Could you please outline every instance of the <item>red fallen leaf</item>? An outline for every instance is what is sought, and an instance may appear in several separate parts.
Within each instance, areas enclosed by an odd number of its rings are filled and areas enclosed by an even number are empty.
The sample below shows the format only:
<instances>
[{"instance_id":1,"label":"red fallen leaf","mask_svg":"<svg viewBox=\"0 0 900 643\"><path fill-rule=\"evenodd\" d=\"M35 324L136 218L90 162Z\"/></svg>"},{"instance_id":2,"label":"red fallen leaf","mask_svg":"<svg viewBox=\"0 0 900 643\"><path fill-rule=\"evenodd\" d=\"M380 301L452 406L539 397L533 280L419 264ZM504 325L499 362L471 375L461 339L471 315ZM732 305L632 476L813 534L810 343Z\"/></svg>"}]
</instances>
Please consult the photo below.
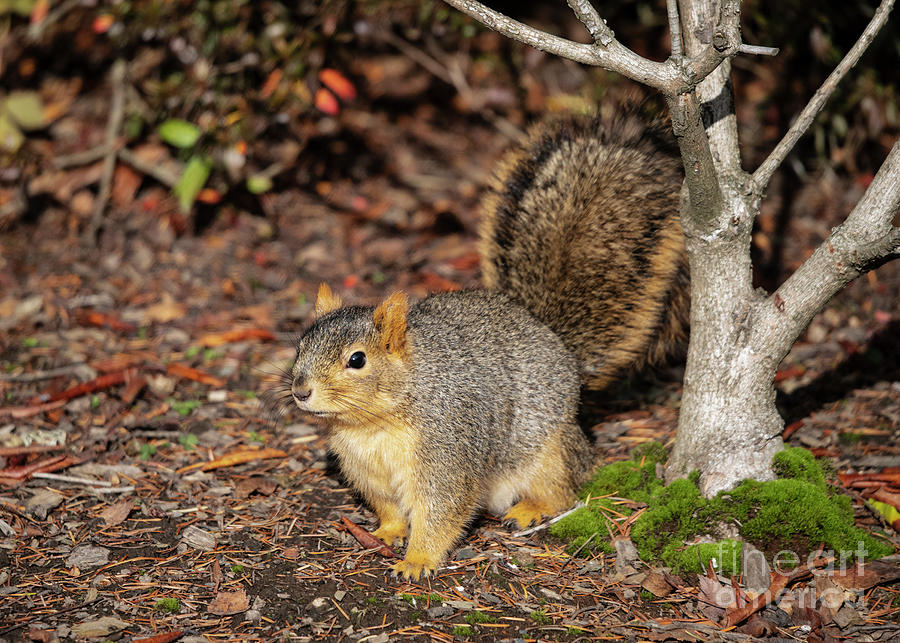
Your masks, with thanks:
<instances>
[{"instance_id":1,"label":"red fallen leaf","mask_svg":"<svg viewBox=\"0 0 900 643\"><path fill-rule=\"evenodd\" d=\"M49 11L49 0L36 0L30 15L30 24L34 25L43 21L46 17Z\"/></svg>"},{"instance_id":2,"label":"red fallen leaf","mask_svg":"<svg viewBox=\"0 0 900 643\"><path fill-rule=\"evenodd\" d=\"M832 580L837 584L846 589L859 590L865 590L875 585L896 581L900 576L900 565L895 561L884 561L877 560L861 564L851 564L845 569L835 571L831 576Z\"/></svg>"},{"instance_id":3,"label":"red fallen leaf","mask_svg":"<svg viewBox=\"0 0 900 643\"><path fill-rule=\"evenodd\" d=\"M334 116L338 115L340 111L340 107L336 98L331 92L323 88L317 90L314 99L314 103L317 109L328 115Z\"/></svg>"},{"instance_id":4,"label":"red fallen leaf","mask_svg":"<svg viewBox=\"0 0 900 643\"><path fill-rule=\"evenodd\" d=\"M356 275L349 275L344 278L343 283L344 288L351 289L358 285L359 281L359 277Z\"/></svg>"},{"instance_id":5,"label":"red fallen leaf","mask_svg":"<svg viewBox=\"0 0 900 643\"><path fill-rule=\"evenodd\" d=\"M773 381L777 383L788 379L792 379L801 375L804 374L806 369L801 366L794 365L788 368L777 371Z\"/></svg>"},{"instance_id":6,"label":"red fallen leaf","mask_svg":"<svg viewBox=\"0 0 900 643\"><path fill-rule=\"evenodd\" d=\"M193 368L176 363L170 363L167 367L167 373L173 375L215 387L220 388L224 386L225 382L221 379L204 372L198 369Z\"/></svg>"},{"instance_id":7,"label":"red fallen leaf","mask_svg":"<svg viewBox=\"0 0 900 643\"><path fill-rule=\"evenodd\" d=\"M95 18L92 24L92 30L97 34L102 34L109 30L112 25L114 24L115 20L114 16L110 14L101 14Z\"/></svg>"},{"instance_id":8,"label":"red fallen leaf","mask_svg":"<svg viewBox=\"0 0 900 643\"><path fill-rule=\"evenodd\" d=\"M883 486L883 484L900 484L900 472L884 470L885 471L874 473L838 473L837 477L844 486L854 486L864 482L872 482L883 483L880 485L861 485L864 486Z\"/></svg>"},{"instance_id":9,"label":"red fallen leaf","mask_svg":"<svg viewBox=\"0 0 900 643\"><path fill-rule=\"evenodd\" d=\"M68 456L65 454L55 456L26 465L13 468L2 469L3 476L9 478L18 478L22 479L38 471L46 471L46 469L66 460Z\"/></svg>"},{"instance_id":10,"label":"red fallen leaf","mask_svg":"<svg viewBox=\"0 0 900 643\"><path fill-rule=\"evenodd\" d=\"M455 269L460 270L467 270L475 268L480 264L480 254L477 252L471 252L449 261L449 265Z\"/></svg>"},{"instance_id":11,"label":"red fallen leaf","mask_svg":"<svg viewBox=\"0 0 900 643\"><path fill-rule=\"evenodd\" d=\"M78 321L83 325L109 329L121 332L133 332L137 330L136 325L123 321L117 316L111 313L106 313L98 311L83 311L77 315Z\"/></svg>"},{"instance_id":12,"label":"red fallen leaf","mask_svg":"<svg viewBox=\"0 0 900 643\"><path fill-rule=\"evenodd\" d=\"M268 76L260 91L260 97L266 99L270 97L277 88L283 76L283 70L279 68L275 68Z\"/></svg>"},{"instance_id":13,"label":"red fallen leaf","mask_svg":"<svg viewBox=\"0 0 900 643\"><path fill-rule=\"evenodd\" d=\"M787 440L794 433L802 427L804 423L804 420L798 420L786 426L782 434L783 440Z\"/></svg>"},{"instance_id":14,"label":"red fallen leaf","mask_svg":"<svg viewBox=\"0 0 900 643\"><path fill-rule=\"evenodd\" d=\"M422 284L431 292L439 292L456 291L461 289L461 285L454 281L447 279L429 271L423 271L422 276Z\"/></svg>"},{"instance_id":15,"label":"red fallen leaf","mask_svg":"<svg viewBox=\"0 0 900 643\"><path fill-rule=\"evenodd\" d=\"M855 182L862 187L866 189L870 185L874 178L874 174L869 172L870 173L862 173L856 177Z\"/></svg>"},{"instance_id":16,"label":"red fallen leaf","mask_svg":"<svg viewBox=\"0 0 900 643\"><path fill-rule=\"evenodd\" d=\"M354 85L342 74L334 69L327 68L321 70L319 74L319 80L334 93L343 100L348 101L355 99L357 95Z\"/></svg>"},{"instance_id":17,"label":"red fallen leaf","mask_svg":"<svg viewBox=\"0 0 900 643\"><path fill-rule=\"evenodd\" d=\"M67 400L90 394L96 391L126 383L132 379L137 375L137 369L130 368L119 371L106 374L89 381L51 395L47 399L43 399L39 396L29 401L29 404L48 403Z\"/></svg>"},{"instance_id":18,"label":"red fallen leaf","mask_svg":"<svg viewBox=\"0 0 900 643\"><path fill-rule=\"evenodd\" d=\"M220 202L222 198L221 194L218 190L211 188L204 188L197 194L196 201L208 204L216 204Z\"/></svg>"},{"instance_id":19,"label":"red fallen leaf","mask_svg":"<svg viewBox=\"0 0 900 643\"><path fill-rule=\"evenodd\" d=\"M262 328L244 328L220 333L207 334L200 339L199 343L206 347L212 347L254 339L259 339L265 341L272 341L276 340L276 336L269 330Z\"/></svg>"},{"instance_id":20,"label":"red fallen leaf","mask_svg":"<svg viewBox=\"0 0 900 643\"><path fill-rule=\"evenodd\" d=\"M373 549L383 556L393 558L399 558L398 554L376 537L372 535L342 515L342 521L347 529L356 540L366 549Z\"/></svg>"},{"instance_id":21,"label":"red fallen leaf","mask_svg":"<svg viewBox=\"0 0 900 643\"><path fill-rule=\"evenodd\" d=\"M143 180L143 176L139 174L128 166L123 164L116 166L113 180L111 197L116 206L123 209L130 207Z\"/></svg>"},{"instance_id":22,"label":"red fallen leaf","mask_svg":"<svg viewBox=\"0 0 900 643\"><path fill-rule=\"evenodd\" d=\"M892 313L883 310L876 309L873 314L874 319L881 324L887 324L891 322L892 318Z\"/></svg>"}]
</instances>

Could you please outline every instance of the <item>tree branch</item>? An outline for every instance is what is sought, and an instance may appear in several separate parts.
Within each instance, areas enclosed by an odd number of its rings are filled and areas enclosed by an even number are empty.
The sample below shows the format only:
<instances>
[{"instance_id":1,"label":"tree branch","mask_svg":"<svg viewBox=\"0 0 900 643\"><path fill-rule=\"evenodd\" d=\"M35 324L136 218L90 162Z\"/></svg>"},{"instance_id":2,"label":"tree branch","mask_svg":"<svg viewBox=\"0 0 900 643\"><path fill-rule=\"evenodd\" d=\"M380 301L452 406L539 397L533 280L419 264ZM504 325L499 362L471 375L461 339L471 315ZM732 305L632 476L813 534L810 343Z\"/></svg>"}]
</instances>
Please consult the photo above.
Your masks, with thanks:
<instances>
[{"instance_id":1,"label":"tree branch","mask_svg":"<svg viewBox=\"0 0 900 643\"><path fill-rule=\"evenodd\" d=\"M756 327L760 329L761 337L757 347L763 350L773 350L779 362L819 310L847 283L874 266L900 253L900 228L893 226L893 219L900 208L900 141L894 146L865 193L842 225L838 226L814 252L762 305L763 318Z\"/></svg>"},{"instance_id":2,"label":"tree branch","mask_svg":"<svg viewBox=\"0 0 900 643\"><path fill-rule=\"evenodd\" d=\"M601 40L613 32L606 27L607 33L600 31L601 43L590 45L576 42L547 33L510 18L474 0L445 0L448 4L501 34L552 54L578 62L602 67L662 91L670 91L680 83L674 67L670 64L651 61L636 54L613 38L604 46ZM589 31L599 28L603 21L595 11L586 9L584 0L573 0L570 5Z\"/></svg>"},{"instance_id":3,"label":"tree branch","mask_svg":"<svg viewBox=\"0 0 900 643\"><path fill-rule=\"evenodd\" d=\"M894 4L894 0L882 0L872 19L858 40L844 58L836 67L805 107L789 130L767 158L753 174L753 179L760 193L764 191L775 171L781 164L800 138L807 130L845 74L853 67L886 22Z\"/></svg>"},{"instance_id":4,"label":"tree branch","mask_svg":"<svg viewBox=\"0 0 900 643\"><path fill-rule=\"evenodd\" d=\"M676 63L680 64L683 54L681 35L681 26L677 3L677 0L666 0L667 14L667 18L669 24L672 58Z\"/></svg>"},{"instance_id":5,"label":"tree branch","mask_svg":"<svg viewBox=\"0 0 900 643\"><path fill-rule=\"evenodd\" d=\"M609 45L614 38L614 32L608 27L603 19L599 15L589 0L567 0L568 4L578 18L584 25L590 34L595 43L599 42L603 46Z\"/></svg>"}]
</instances>

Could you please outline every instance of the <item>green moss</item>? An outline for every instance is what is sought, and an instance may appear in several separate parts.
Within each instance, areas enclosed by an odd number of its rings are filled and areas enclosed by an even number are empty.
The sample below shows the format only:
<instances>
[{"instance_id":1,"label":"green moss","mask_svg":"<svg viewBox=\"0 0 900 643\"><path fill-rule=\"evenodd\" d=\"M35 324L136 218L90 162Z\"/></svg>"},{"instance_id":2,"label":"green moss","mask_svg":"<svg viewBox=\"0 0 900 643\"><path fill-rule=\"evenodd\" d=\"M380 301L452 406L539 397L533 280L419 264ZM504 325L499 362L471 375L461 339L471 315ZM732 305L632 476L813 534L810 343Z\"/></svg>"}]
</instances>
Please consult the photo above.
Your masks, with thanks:
<instances>
[{"instance_id":1,"label":"green moss","mask_svg":"<svg viewBox=\"0 0 900 643\"><path fill-rule=\"evenodd\" d=\"M709 561L714 560L714 566L717 571L726 575L735 575L740 573L743 542L731 539L725 539L714 543L703 543L684 547L673 541L665 546L662 551L660 557L667 566L680 571L690 571L701 573L708 568Z\"/></svg>"},{"instance_id":2,"label":"green moss","mask_svg":"<svg viewBox=\"0 0 900 643\"><path fill-rule=\"evenodd\" d=\"M496 623L497 619L491 615L485 613L477 610L467 613L464 620L470 625L489 623Z\"/></svg>"},{"instance_id":3,"label":"green moss","mask_svg":"<svg viewBox=\"0 0 900 643\"><path fill-rule=\"evenodd\" d=\"M463 637L469 637L472 633L472 629L467 625L457 625L452 628L451 633L454 636Z\"/></svg>"},{"instance_id":4,"label":"green moss","mask_svg":"<svg viewBox=\"0 0 900 643\"><path fill-rule=\"evenodd\" d=\"M541 625L546 625L551 623L551 619L546 614L543 610L534 610L529 615L532 620Z\"/></svg>"},{"instance_id":5,"label":"green moss","mask_svg":"<svg viewBox=\"0 0 900 643\"><path fill-rule=\"evenodd\" d=\"M791 549L801 554L816 549L821 542L844 558L855 558L854 552L861 548L867 558L877 558L891 553L890 547L877 541L866 532L855 526L850 498L830 491L823 482L821 486L800 478L785 478L766 482L746 481L730 492L720 494L708 504L712 515L729 515L741 524L741 534L748 540L757 544L765 551Z\"/></svg>"},{"instance_id":6,"label":"green moss","mask_svg":"<svg viewBox=\"0 0 900 643\"><path fill-rule=\"evenodd\" d=\"M808 450L794 447L787 447L774 455L772 463L773 470L779 478L787 478L799 480L803 480L823 489L826 487L825 472L822 466Z\"/></svg>"},{"instance_id":7,"label":"green moss","mask_svg":"<svg viewBox=\"0 0 900 643\"><path fill-rule=\"evenodd\" d=\"M154 605L154 610L158 612L175 613L179 611L180 607L180 601L176 598L160 598Z\"/></svg>"},{"instance_id":8,"label":"green moss","mask_svg":"<svg viewBox=\"0 0 900 643\"><path fill-rule=\"evenodd\" d=\"M696 485L687 479L673 481L632 526L631 537L642 559L646 561L657 559L667 545L674 544L681 546L693 536L703 531L704 525L695 514L706 505L706 500L702 498Z\"/></svg>"},{"instance_id":9,"label":"green moss","mask_svg":"<svg viewBox=\"0 0 900 643\"><path fill-rule=\"evenodd\" d=\"M710 559L716 558L720 573L739 574L742 544L734 540L684 546L697 536L716 533L723 523L740 529L741 538L752 543L770 556L781 550L791 550L803 557L823 544L840 558L850 559L861 549L869 559L888 555L892 549L855 526L850 499L826 483L827 471L807 450L789 447L776 455L772 465L779 479L765 482L745 481L730 492L723 492L710 500L703 498L697 488L698 472L665 486L656 476L656 464L665 460L660 446L649 445L633 453L632 459L601 467L582 492L582 497L590 499L589 504L551 526L550 534L572 541L571 552L593 537L589 547L609 551L608 534L616 531L608 516L631 513L627 509L602 496L617 496L648 504L648 509L633 523L630 535L642 559L648 562L658 560L678 571L702 571Z\"/></svg>"}]
</instances>

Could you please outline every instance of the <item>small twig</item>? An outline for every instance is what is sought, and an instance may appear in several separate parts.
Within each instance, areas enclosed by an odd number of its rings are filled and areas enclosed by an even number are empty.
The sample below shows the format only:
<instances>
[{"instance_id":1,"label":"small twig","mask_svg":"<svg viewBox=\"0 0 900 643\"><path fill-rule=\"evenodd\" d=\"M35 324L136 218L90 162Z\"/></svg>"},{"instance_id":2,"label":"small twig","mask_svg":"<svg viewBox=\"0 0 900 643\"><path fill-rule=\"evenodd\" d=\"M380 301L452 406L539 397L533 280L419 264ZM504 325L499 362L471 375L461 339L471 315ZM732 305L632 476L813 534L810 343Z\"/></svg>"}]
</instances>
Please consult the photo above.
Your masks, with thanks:
<instances>
[{"instance_id":1,"label":"small twig","mask_svg":"<svg viewBox=\"0 0 900 643\"><path fill-rule=\"evenodd\" d=\"M112 98L110 114L105 135L105 146L106 150L100 186L88 232L90 240L95 240L102 225L104 212L111 195L112 181L117 159L116 140L120 132L124 115L125 78L127 67L124 59L117 59L113 64L111 72Z\"/></svg>"},{"instance_id":2,"label":"small twig","mask_svg":"<svg viewBox=\"0 0 900 643\"><path fill-rule=\"evenodd\" d=\"M178 181L178 177L161 166L145 161L132 151L127 148L118 149L118 155L121 160L139 171L153 178L167 187L172 188Z\"/></svg>"},{"instance_id":3,"label":"small twig","mask_svg":"<svg viewBox=\"0 0 900 643\"><path fill-rule=\"evenodd\" d=\"M50 379L69 374L85 366L86 362L77 362L72 364L52 369L28 373L12 374L0 374L0 381L27 383Z\"/></svg>"},{"instance_id":4,"label":"small twig","mask_svg":"<svg viewBox=\"0 0 900 643\"><path fill-rule=\"evenodd\" d=\"M562 566L557 573L559 577L562 573L571 562L576 559L577 555L596 537L599 532L594 531L585 541L585 542L576 549L568 560Z\"/></svg>"},{"instance_id":5,"label":"small twig","mask_svg":"<svg viewBox=\"0 0 900 643\"><path fill-rule=\"evenodd\" d=\"M33 42L37 41L42 37L47 28L52 25L64 16L70 11L81 4L83 0L66 0L46 15L43 20L29 26L27 33L28 38Z\"/></svg>"},{"instance_id":6,"label":"small twig","mask_svg":"<svg viewBox=\"0 0 900 643\"><path fill-rule=\"evenodd\" d=\"M124 493L135 492L135 486L124 486L122 487L113 487L105 488L101 487L97 488L98 487L91 488L91 492L98 494L105 494Z\"/></svg>"},{"instance_id":7,"label":"small twig","mask_svg":"<svg viewBox=\"0 0 900 643\"><path fill-rule=\"evenodd\" d=\"M573 508L557 516L546 522L529 529L523 530L512 534L513 537L523 537L544 529L564 518L579 509L585 506L585 502L578 502Z\"/></svg>"},{"instance_id":8,"label":"small twig","mask_svg":"<svg viewBox=\"0 0 900 643\"><path fill-rule=\"evenodd\" d=\"M31 475L34 478L38 478L71 483L105 487L112 487L111 483L106 481L78 477L51 473L37 472Z\"/></svg>"},{"instance_id":9,"label":"small twig","mask_svg":"<svg viewBox=\"0 0 900 643\"><path fill-rule=\"evenodd\" d=\"M894 4L894 0L882 0L872 19L851 49L844 58L836 67L801 112L792 126L767 158L753 174L753 180L760 192L764 191L776 169L779 167L801 137L807 130L844 76L857 62L886 22Z\"/></svg>"},{"instance_id":10,"label":"small twig","mask_svg":"<svg viewBox=\"0 0 900 643\"><path fill-rule=\"evenodd\" d=\"M681 34L681 26L677 3L677 0L666 0L667 12L667 16L669 24L672 57L675 62L680 64L683 54Z\"/></svg>"},{"instance_id":11,"label":"small twig","mask_svg":"<svg viewBox=\"0 0 900 643\"><path fill-rule=\"evenodd\" d=\"M604 46L608 45L614 38L614 33L600 16L589 0L566 0L569 6L588 31L595 43L598 42Z\"/></svg>"},{"instance_id":12,"label":"small twig","mask_svg":"<svg viewBox=\"0 0 900 643\"><path fill-rule=\"evenodd\" d=\"M52 165L58 169L63 169L90 164L105 157L108 153L107 145L104 143L94 148L72 154L55 157L52 161Z\"/></svg>"},{"instance_id":13,"label":"small twig","mask_svg":"<svg viewBox=\"0 0 900 643\"><path fill-rule=\"evenodd\" d=\"M780 49L776 47L772 47L746 44L747 43L742 43L738 48L738 53L756 55L774 56L779 53Z\"/></svg>"}]
</instances>

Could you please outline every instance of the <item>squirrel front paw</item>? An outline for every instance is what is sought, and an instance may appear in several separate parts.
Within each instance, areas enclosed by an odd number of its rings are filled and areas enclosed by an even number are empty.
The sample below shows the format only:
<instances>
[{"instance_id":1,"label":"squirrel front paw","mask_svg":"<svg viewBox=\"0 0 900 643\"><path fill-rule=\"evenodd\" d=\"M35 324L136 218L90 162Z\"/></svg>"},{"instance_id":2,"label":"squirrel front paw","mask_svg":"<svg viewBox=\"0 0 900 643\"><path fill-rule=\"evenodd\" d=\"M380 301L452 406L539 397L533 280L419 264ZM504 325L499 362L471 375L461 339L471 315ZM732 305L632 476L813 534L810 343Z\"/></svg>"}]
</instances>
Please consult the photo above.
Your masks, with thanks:
<instances>
[{"instance_id":1,"label":"squirrel front paw","mask_svg":"<svg viewBox=\"0 0 900 643\"><path fill-rule=\"evenodd\" d=\"M408 553L405 558L391 567L393 575L411 580L418 580L422 577L427 578L435 574L438 560L426 554Z\"/></svg>"},{"instance_id":2,"label":"squirrel front paw","mask_svg":"<svg viewBox=\"0 0 900 643\"><path fill-rule=\"evenodd\" d=\"M408 535L408 526L405 521L400 521L396 522L383 523L379 528L372 532L373 535L381 540L389 546L394 546L401 545Z\"/></svg>"}]
</instances>

